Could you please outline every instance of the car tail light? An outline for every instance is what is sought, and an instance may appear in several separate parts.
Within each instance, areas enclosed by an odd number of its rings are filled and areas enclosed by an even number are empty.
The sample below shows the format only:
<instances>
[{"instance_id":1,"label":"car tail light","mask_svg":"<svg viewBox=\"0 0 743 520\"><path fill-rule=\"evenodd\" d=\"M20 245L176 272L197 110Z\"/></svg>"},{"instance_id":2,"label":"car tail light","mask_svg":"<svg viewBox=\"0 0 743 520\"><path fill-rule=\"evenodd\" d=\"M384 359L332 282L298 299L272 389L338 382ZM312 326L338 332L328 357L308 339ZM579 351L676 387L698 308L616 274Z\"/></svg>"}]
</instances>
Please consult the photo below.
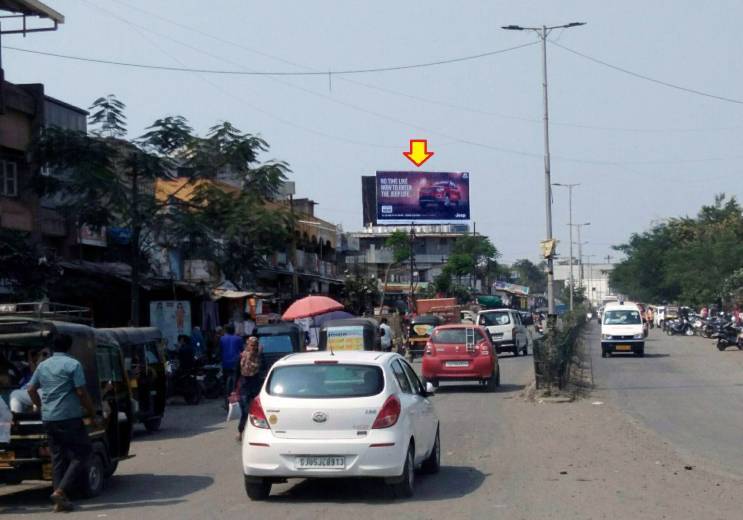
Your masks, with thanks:
<instances>
[{"instance_id":1,"label":"car tail light","mask_svg":"<svg viewBox=\"0 0 743 520\"><path fill-rule=\"evenodd\" d=\"M490 347L487 342L488 341L482 340L478 345L480 349L481 355L485 355L486 356L490 354Z\"/></svg>"},{"instance_id":2,"label":"car tail light","mask_svg":"<svg viewBox=\"0 0 743 520\"><path fill-rule=\"evenodd\" d=\"M385 402L382 408L378 414L372 426L372 429L381 429L388 428L395 425L401 412L401 405L399 400L395 395L391 395Z\"/></svg>"},{"instance_id":3,"label":"car tail light","mask_svg":"<svg viewBox=\"0 0 743 520\"><path fill-rule=\"evenodd\" d=\"M259 397L255 397L252 401L250 405L249 412L249 418L250 422L254 427L264 429L269 429L269 424L267 420L266 416L261 404Z\"/></svg>"},{"instance_id":4,"label":"car tail light","mask_svg":"<svg viewBox=\"0 0 743 520\"><path fill-rule=\"evenodd\" d=\"M512 328L511 335L512 333L512 339L515 340L516 338L516 333L517 329L516 328Z\"/></svg>"},{"instance_id":5,"label":"car tail light","mask_svg":"<svg viewBox=\"0 0 743 520\"><path fill-rule=\"evenodd\" d=\"M434 350L432 343L430 342L431 341L427 342L425 350L426 355L432 356L434 353L435 348Z\"/></svg>"}]
</instances>

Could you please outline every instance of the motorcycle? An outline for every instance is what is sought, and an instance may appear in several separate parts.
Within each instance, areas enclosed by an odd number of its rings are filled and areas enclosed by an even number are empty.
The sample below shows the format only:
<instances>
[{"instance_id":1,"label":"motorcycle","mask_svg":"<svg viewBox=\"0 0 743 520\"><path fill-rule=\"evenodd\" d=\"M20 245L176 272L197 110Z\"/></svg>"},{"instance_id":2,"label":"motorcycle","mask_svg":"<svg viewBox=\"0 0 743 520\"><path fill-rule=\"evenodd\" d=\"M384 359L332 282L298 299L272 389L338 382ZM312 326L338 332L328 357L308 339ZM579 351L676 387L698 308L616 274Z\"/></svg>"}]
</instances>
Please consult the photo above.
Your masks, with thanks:
<instances>
[{"instance_id":1,"label":"motorcycle","mask_svg":"<svg viewBox=\"0 0 743 520\"><path fill-rule=\"evenodd\" d=\"M675 335L679 335L694 336L694 329L688 320L682 318L682 319L672 321L668 322L666 329L666 333L670 336Z\"/></svg>"},{"instance_id":2,"label":"motorcycle","mask_svg":"<svg viewBox=\"0 0 743 520\"><path fill-rule=\"evenodd\" d=\"M209 399L215 399L221 397L224 391L223 374L223 370L220 363L216 363L212 364L205 364L200 367L199 375L203 375L202 388L204 396Z\"/></svg>"},{"instance_id":3,"label":"motorcycle","mask_svg":"<svg viewBox=\"0 0 743 520\"><path fill-rule=\"evenodd\" d=\"M741 337L742 332L740 327L735 326L733 322L731 321L723 324L718 332L715 333L713 337L717 338L717 345L718 350L723 351L727 349L728 347L733 346L737 347L739 350L743 350L743 340Z\"/></svg>"},{"instance_id":4,"label":"motorcycle","mask_svg":"<svg viewBox=\"0 0 743 520\"><path fill-rule=\"evenodd\" d=\"M186 371L181 370L177 359L168 359L165 366L166 378L166 394L167 398L178 396L182 396L188 405L197 405L201 401L202 395L202 386L203 376L198 376L196 368Z\"/></svg>"}]
</instances>

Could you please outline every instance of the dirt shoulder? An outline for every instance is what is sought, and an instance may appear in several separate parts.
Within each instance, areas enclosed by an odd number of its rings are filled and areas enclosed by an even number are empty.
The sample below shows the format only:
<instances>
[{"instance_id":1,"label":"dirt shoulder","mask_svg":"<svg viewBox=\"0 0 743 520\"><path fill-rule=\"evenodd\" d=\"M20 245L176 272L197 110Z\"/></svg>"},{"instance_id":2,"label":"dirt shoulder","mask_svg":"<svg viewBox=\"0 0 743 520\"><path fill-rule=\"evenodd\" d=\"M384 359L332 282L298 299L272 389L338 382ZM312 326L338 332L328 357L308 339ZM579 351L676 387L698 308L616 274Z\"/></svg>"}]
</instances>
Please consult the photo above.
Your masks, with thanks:
<instances>
[{"instance_id":1,"label":"dirt shoulder","mask_svg":"<svg viewBox=\"0 0 743 520\"><path fill-rule=\"evenodd\" d=\"M654 433L644 428L609 403L597 404L590 398L571 403L541 404L514 399L506 407L510 432L515 438L508 458L511 466L516 460L523 470L527 489L520 490L523 499L509 505L513 518L579 518L688 519L740 519L743 501L740 480L691 466L676 453L671 446Z\"/></svg>"}]
</instances>

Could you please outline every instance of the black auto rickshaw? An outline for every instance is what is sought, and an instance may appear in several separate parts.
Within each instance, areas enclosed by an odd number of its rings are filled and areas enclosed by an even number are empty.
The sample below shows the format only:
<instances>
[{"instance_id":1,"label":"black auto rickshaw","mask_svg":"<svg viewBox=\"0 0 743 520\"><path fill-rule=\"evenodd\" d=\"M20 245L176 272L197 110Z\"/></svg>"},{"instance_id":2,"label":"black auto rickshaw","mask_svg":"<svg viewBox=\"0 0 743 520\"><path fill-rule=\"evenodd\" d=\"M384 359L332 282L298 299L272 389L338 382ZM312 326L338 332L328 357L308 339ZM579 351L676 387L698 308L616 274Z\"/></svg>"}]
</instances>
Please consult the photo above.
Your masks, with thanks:
<instances>
[{"instance_id":1,"label":"black auto rickshaw","mask_svg":"<svg viewBox=\"0 0 743 520\"><path fill-rule=\"evenodd\" d=\"M380 327L376 320L369 318L344 318L346 319L329 320L320 328L318 350L381 350L381 340Z\"/></svg>"},{"instance_id":2,"label":"black auto rickshaw","mask_svg":"<svg viewBox=\"0 0 743 520\"><path fill-rule=\"evenodd\" d=\"M417 356L422 356L426 345L435 327L444 324L443 318L432 314L423 314L414 317L410 320L407 331L408 335L405 345L405 354L408 359L412 361Z\"/></svg>"},{"instance_id":3,"label":"black auto rickshaw","mask_svg":"<svg viewBox=\"0 0 743 520\"><path fill-rule=\"evenodd\" d=\"M100 493L105 479L113 474L120 460L128 458L132 432L132 420L131 395L121 351L116 343L97 339L93 328L84 324L55 321L66 316L54 316L51 312L37 313L36 317L14 313L14 304L0 306L0 483L17 484L25 480L52 480L51 460L45 431L39 414L25 397L27 392L24 386L36 364L49 354L55 337L65 333L72 338L72 348L68 354L82 363L87 389L102 422L86 421L93 450L81 479L79 493L90 498Z\"/></svg>"},{"instance_id":4,"label":"black auto rickshaw","mask_svg":"<svg viewBox=\"0 0 743 520\"><path fill-rule=\"evenodd\" d=\"M259 338L262 354L263 366L263 370L267 372L275 362L283 357L292 353L302 352L306 350L305 341L305 335L303 329L298 325L292 322L280 322L275 324L259 325L256 330L255 335Z\"/></svg>"},{"instance_id":5,"label":"black auto rickshaw","mask_svg":"<svg viewBox=\"0 0 743 520\"><path fill-rule=\"evenodd\" d=\"M141 422L148 431L157 431L160 427L164 413L166 401L166 383L165 360L161 347L162 341L162 335L159 329L152 327L96 329L96 336L111 341L115 341L121 349L134 401L134 415L136 422Z\"/></svg>"}]
</instances>

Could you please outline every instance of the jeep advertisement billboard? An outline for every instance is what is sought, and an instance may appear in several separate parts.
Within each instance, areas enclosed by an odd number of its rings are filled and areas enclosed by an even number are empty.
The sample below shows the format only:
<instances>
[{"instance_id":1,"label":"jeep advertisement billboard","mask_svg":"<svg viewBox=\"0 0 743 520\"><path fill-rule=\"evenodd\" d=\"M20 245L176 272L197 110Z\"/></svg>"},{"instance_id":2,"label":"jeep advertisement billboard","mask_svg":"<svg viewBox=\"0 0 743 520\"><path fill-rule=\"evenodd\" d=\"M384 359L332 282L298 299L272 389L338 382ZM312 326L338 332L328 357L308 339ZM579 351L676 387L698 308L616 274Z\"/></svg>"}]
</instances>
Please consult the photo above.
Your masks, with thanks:
<instances>
[{"instance_id":1,"label":"jeep advertisement billboard","mask_svg":"<svg viewBox=\"0 0 743 520\"><path fill-rule=\"evenodd\" d=\"M377 221L381 223L408 223L418 221L435 221L439 222L454 221L465 221L470 219L469 172L401 172L379 171L376 174L376 187Z\"/></svg>"}]
</instances>

